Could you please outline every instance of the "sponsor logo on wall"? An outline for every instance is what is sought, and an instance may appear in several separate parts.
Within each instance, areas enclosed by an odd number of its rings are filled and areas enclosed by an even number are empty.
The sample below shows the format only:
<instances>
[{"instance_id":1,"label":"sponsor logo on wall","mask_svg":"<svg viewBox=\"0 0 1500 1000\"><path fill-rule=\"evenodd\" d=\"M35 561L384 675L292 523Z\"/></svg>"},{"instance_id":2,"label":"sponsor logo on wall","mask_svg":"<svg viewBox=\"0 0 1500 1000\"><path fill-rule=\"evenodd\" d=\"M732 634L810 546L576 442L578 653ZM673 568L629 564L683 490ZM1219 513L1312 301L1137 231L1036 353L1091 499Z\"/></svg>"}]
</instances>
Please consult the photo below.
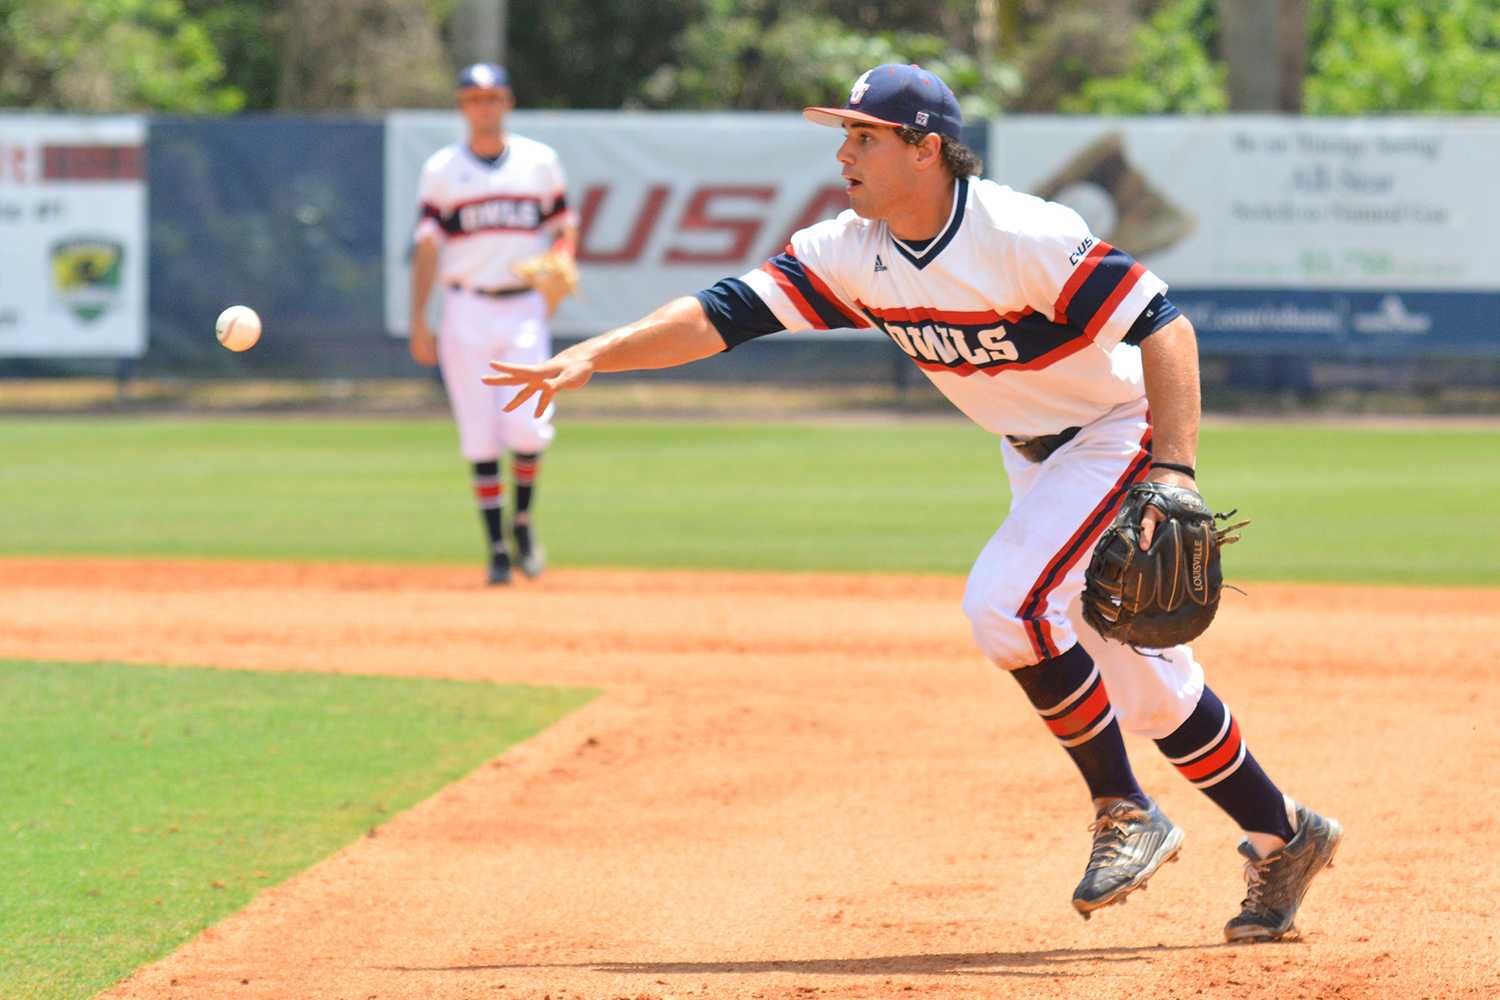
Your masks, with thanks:
<instances>
[{"instance_id":1,"label":"sponsor logo on wall","mask_svg":"<svg viewBox=\"0 0 1500 1000\"><path fill-rule=\"evenodd\" d=\"M1394 334L1425 335L1432 329L1433 321L1429 314L1409 312L1400 295L1386 295L1381 299L1377 308L1373 311L1354 313L1353 325L1356 332L1368 334Z\"/></svg>"},{"instance_id":2,"label":"sponsor logo on wall","mask_svg":"<svg viewBox=\"0 0 1500 1000\"><path fill-rule=\"evenodd\" d=\"M53 245L50 252L50 270L54 295L59 303L83 322L92 323L117 305L120 299L125 248L121 242L103 237L78 236L61 240Z\"/></svg>"}]
</instances>

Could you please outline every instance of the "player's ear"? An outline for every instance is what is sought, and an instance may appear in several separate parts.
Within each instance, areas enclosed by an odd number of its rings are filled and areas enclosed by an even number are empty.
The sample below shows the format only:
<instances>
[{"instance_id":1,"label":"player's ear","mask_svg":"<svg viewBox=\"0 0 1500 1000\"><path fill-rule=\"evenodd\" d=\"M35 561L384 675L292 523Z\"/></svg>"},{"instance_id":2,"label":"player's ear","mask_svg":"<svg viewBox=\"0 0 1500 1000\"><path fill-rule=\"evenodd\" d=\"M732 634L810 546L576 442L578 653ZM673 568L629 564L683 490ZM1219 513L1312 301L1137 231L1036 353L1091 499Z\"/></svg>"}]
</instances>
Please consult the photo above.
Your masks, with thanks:
<instances>
[{"instance_id":1,"label":"player's ear","mask_svg":"<svg viewBox=\"0 0 1500 1000\"><path fill-rule=\"evenodd\" d=\"M917 163L919 169L927 169L940 166L942 161L941 154L942 139L937 133L929 133L924 135L920 143L916 146L918 152Z\"/></svg>"}]
</instances>

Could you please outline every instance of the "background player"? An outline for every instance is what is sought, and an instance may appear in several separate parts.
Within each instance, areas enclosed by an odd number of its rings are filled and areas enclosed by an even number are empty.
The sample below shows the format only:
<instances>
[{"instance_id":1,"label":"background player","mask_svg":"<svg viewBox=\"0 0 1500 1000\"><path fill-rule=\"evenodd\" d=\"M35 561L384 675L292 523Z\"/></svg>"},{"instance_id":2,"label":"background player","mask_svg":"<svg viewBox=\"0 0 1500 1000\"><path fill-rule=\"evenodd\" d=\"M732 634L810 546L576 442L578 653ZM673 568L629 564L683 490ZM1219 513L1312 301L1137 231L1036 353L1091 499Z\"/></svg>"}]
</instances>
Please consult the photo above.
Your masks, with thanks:
<instances>
[{"instance_id":1,"label":"background player","mask_svg":"<svg viewBox=\"0 0 1500 1000\"><path fill-rule=\"evenodd\" d=\"M1231 942L1285 937L1312 878L1331 861L1342 834L1339 825L1286 798L1249 753L1236 719L1204 683L1203 671L1187 646L1144 652L1104 640L1083 622L1078 606L1088 554L1130 485L1145 478L1193 489L1200 406L1196 338L1192 326L1165 297L1165 283L1123 252L1093 237L1075 211L977 178L978 159L962 145L958 103L941 79L916 67L886 64L859 77L844 108L809 108L808 119L846 130L837 154L853 210L795 233L786 251L746 275L669 303L644 319L578 344L541 365L495 361L488 384L520 386L511 408L535 397L539 413L559 390L583 386L595 372L678 366L776 331L836 327L879 327L969 418L997 435L1012 489L1012 508L973 566L963 604L977 642L993 663L1009 672L1084 776L1095 807L1093 850L1072 904L1083 915L1126 898L1178 852L1183 835L1136 783L1121 737L1122 727L1152 738L1181 773L1233 818L1245 832L1247 896L1224 930ZM1148 511L1142 544L1149 545L1155 511Z\"/></svg>"},{"instance_id":2,"label":"background player","mask_svg":"<svg viewBox=\"0 0 1500 1000\"><path fill-rule=\"evenodd\" d=\"M509 583L512 563L503 529L503 456L509 449L516 490L511 532L517 565L529 578L544 568L543 553L530 520L540 455L554 437L551 406L537 413L505 411L504 396L479 381L491 358L522 362L544 360L551 352L547 301L516 274L514 266L552 248L572 256L577 232L566 202L564 175L556 153L547 145L505 132L504 117L515 106L505 69L488 63L465 67L458 77L457 104L467 123L467 140L441 149L426 161L419 182L420 211L412 273L411 355L421 365L439 364L458 431L460 451L472 465L473 486L488 540L488 583ZM426 321L426 307L435 278L445 289L441 336L435 339Z\"/></svg>"}]
</instances>

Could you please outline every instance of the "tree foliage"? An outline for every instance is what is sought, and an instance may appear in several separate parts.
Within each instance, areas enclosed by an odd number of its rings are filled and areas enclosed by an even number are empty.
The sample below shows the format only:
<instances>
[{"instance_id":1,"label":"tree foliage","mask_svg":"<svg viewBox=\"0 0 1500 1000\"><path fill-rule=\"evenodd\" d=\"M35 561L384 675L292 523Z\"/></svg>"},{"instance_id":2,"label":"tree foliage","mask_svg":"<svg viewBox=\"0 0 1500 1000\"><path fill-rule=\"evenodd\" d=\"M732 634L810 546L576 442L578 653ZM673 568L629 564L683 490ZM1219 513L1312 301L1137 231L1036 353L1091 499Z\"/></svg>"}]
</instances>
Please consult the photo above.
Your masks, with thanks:
<instances>
[{"instance_id":1,"label":"tree foliage","mask_svg":"<svg viewBox=\"0 0 1500 1000\"><path fill-rule=\"evenodd\" d=\"M1218 31L1215 0L1168 0L1133 34L1128 68L1121 74L1086 80L1076 93L1060 98L1059 109L1071 113L1121 114L1216 113L1228 109L1226 64L1213 57Z\"/></svg>"},{"instance_id":2,"label":"tree foliage","mask_svg":"<svg viewBox=\"0 0 1500 1000\"><path fill-rule=\"evenodd\" d=\"M1073 94L1094 78L1124 74L1131 69L1131 45L1121 45L1121 39L1132 39L1143 22L1144 0L1100 0L1087 4L1059 4L1041 21L1029 24L1023 21L1014 25L1011 32L1023 85L1006 106L1006 111L1022 113L1056 113L1063 98Z\"/></svg>"},{"instance_id":3,"label":"tree foliage","mask_svg":"<svg viewBox=\"0 0 1500 1000\"><path fill-rule=\"evenodd\" d=\"M656 69L672 60L675 40L689 25L703 16L704 0L637 0L605 3L598 0L548 0L544 16L522 16L521 0L511 0L507 42L507 64L518 101L525 107L574 108L617 108L631 104L643 83Z\"/></svg>"},{"instance_id":4,"label":"tree foliage","mask_svg":"<svg viewBox=\"0 0 1500 1000\"><path fill-rule=\"evenodd\" d=\"M596 0L551 0L546 17L520 17L512 0L508 60L520 101L530 107L745 109L790 109L843 96L857 74L882 61L919 61L940 73L969 101L968 112L991 110L1019 84L1015 72L977 58L973 44L975 0L935 0L919 5L876 3L865 0L811 0L795 4L777 0L640 0L634 3L601 3Z\"/></svg>"},{"instance_id":5,"label":"tree foliage","mask_svg":"<svg viewBox=\"0 0 1500 1000\"><path fill-rule=\"evenodd\" d=\"M88 112L156 111L179 112L233 112L244 105L243 91L225 81L224 65L203 24L187 12L180 0L0 0L0 105Z\"/></svg>"},{"instance_id":6,"label":"tree foliage","mask_svg":"<svg viewBox=\"0 0 1500 1000\"><path fill-rule=\"evenodd\" d=\"M1441 4L1412 3L1408 0L1308 0L1307 62L1302 109L1313 116L1406 112L1467 112L1500 110L1500 6L1492 0L1446 0ZM1123 72L1090 79L1059 101L1060 110L1106 114L1211 113L1227 109L1226 66L1218 44L1217 5L1238 0L1166 0L1145 25L1135 31L1129 67Z\"/></svg>"},{"instance_id":7,"label":"tree foliage","mask_svg":"<svg viewBox=\"0 0 1500 1000\"><path fill-rule=\"evenodd\" d=\"M281 109L314 111L332 109L375 112L390 108L442 106L451 102L452 80L438 25L427 0L284 0L286 30L282 41L278 104Z\"/></svg>"},{"instance_id":8,"label":"tree foliage","mask_svg":"<svg viewBox=\"0 0 1500 1000\"><path fill-rule=\"evenodd\" d=\"M283 0L181 0L188 16L196 19L215 46L224 67L224 80L243 94L243 111L266 111L276 108L279 86L282 41L286 30Z\"/></svg>"},{"instance_id":9,"label":"tree foliage","mask_svg":"<svg viewBox=\"0 0 1500 1000\"><path fill-rule=\"evenodd\" d=\"M1304 111L1313 114L1349 114L1410 111L1500 111L1500 7L1491 0L1446 0L1441 4L1414 4L1406 0L1312 0L1309 25L1312 54L1304 95Z\"/></svg>"},{"instance_id":10,"label":"tree foliage","mask_svg":"<svg viewBox=\"0 0 1500 1000\"><path fill-rule=\"evenodd\" d=\"M645 107L708 109L796 109L809 105L843 100L853 79L869 67L890 62L917 62L942 76L960 97L967 115L993 114L1019 87L1019 76L1009 66L997 62L983 69L976 59L940 35L917 31L859 32L832 15L803 8L785 14L777 3L750 4L711 0L712 14L687 27L678 41L675 61L661 65L643 84L635 100Z\"/></svg>"},{"instance_id":11,"label":"tree foliage","mask_svg":"<svg viewBox=\"0 0 1500 1000\"><path fill-rule=\"evenodd\" d=\"M1227 74L1217 12L1225 0L787 0L508 0L508 63L522 106L568 108L791 109L842 98L858 72L885 61L918 61L950 81L970 116L1011 112L1132 114L1213 113L1227 109ZM84 111L226 112L275 109L369 111L412 105L447 106L451 96L453 10L464 0L0 0L0 105ZM1312 114L1500 110L1500 5L1494 0L1308 0L1306 111Z\"/></svg>"}]
</instances>

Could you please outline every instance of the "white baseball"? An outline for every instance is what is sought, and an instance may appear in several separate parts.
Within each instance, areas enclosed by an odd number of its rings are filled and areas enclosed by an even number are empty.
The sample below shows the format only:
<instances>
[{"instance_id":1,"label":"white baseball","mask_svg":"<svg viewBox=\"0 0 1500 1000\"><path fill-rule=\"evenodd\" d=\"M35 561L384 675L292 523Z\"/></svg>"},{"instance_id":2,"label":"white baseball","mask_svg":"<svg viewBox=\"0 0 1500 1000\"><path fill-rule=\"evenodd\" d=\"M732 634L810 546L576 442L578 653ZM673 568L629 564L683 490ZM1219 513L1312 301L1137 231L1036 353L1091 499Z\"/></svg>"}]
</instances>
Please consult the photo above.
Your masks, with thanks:
<instances>
[{"instance_id":1,"label":"white baseball","mask_svg":"<svg viewBox=\"0 0 1500 1000\"><path fill-rule=\"evenodd\" d=\"M215 328L217 338L222 345L231 351L240 352L246 351L256 344L261 336L262 328L260 317L252 308L242 305L234 305L225 309L217 318Z\"/></svg>"}]
</instances>

